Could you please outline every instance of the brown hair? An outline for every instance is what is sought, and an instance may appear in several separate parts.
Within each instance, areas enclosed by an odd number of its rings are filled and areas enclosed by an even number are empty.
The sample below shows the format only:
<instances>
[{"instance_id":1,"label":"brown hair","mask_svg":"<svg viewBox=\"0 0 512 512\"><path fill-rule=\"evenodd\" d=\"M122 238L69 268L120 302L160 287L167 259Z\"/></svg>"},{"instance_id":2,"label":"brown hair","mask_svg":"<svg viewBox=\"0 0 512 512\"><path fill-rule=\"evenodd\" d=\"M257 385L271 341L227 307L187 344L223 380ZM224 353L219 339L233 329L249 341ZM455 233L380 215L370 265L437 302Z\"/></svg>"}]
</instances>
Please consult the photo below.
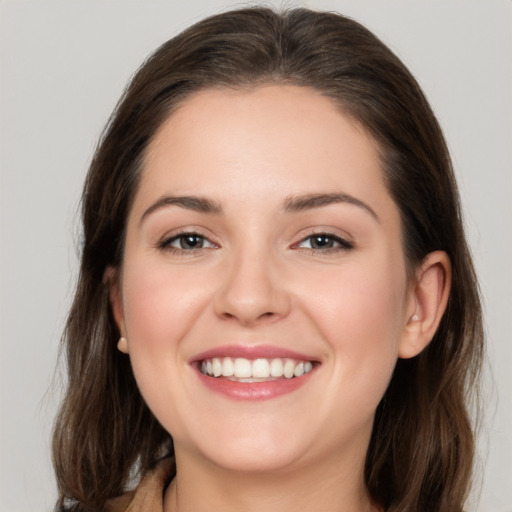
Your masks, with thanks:
<instances>
[{"instance_id":1,"label":"brown hair","mask_svg":"<svg viewBox=\"0 0 512 512\"><path fill-rule=\"evenodd\" d=\"M59 489L58 508L72 503L76 510L102 510L107 499L123 492L135 471L144 472L163 455L173 453L172 440L147 408L137 388L128 359L115 349L119 334L110 311L105 271L109 266L118 267L122 260L126 220L136 190L146 148L160 125L188 96L199 90L213 87L242 88L267 83L290 84L314 88L334 101L344 113L358 120L378 142L387 186L401 213L404 249L409 269L417 267L431 250L447 251L454 271L449 304L433 341L419 356L409 360L399 360L387 392L378 408L367 457L365 476L370 496L390 512L461 512L471 482L474 442L468 408L476 388L483 348L483 332L478 288L463 230L458 194L449 156L442 132L419 86L400 60L374 35L358 23L340 15L299 9L278 13L266 8L249 8L209 17L164 44L143 64L122 97L103 134L88 173L82 198L83 246L79 280L63 338L67 356L68 388L54 429L53 454Z\"/></svg>"}]
</instances>

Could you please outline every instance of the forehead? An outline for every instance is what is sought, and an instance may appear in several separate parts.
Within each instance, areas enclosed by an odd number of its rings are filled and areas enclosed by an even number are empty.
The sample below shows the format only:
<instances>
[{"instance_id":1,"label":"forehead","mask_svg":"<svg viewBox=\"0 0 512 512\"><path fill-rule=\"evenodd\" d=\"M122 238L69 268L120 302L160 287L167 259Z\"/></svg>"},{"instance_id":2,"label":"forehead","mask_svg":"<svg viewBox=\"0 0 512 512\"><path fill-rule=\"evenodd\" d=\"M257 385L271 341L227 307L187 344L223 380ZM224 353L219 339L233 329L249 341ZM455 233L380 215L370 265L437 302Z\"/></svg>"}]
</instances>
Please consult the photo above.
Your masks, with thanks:
<instances>
[{"instance_id":1,"label":"forehead","mask_svg":"<svg viewBox=\"0 0 512 512\"><path fill-rule=\"evenodd\" d=\"M157 131L150 145L149 153L162 144L167 145L174 137L186 136L188 132L204 132L222 128L227 136L230 128L236 129L230 135L239 140L243 134L256 130L277 136L276 143L283 143L288 135L297 137L301 135L313 141L321 137L325 139L326 132L332 131L333 139L339 135L338 130L343 127L345 132L350 131L362 141L377 147L377 143L355 118L347 113L331 98L310 87L271 84L237 89L229 88L213 88L201 90L186 98L172 113ZM236 126L237 122L243 123L245 130L240 130L240 126Z\"/></svg>"},{"instance_id":2,"label":"forehead","mask_svg":"<svg viewBox=\"0 0 512 512\"><path fill-rule=\"evenodd\" d=\"M278 219L288 201L301 196L338 194L351 197L366 205L375 213L381 227L393 239L400 239L401 223L399 211L388 191L383 175L379 149L373 138L353 119L345 114L327 97L309 88L271 85L243 91L216 89L200 91L189 98L167 118L155 135L145 156L141 179L129 217L139 224L146 212L167 197L197 197L206 199L237 225L260 222L270 225Z\"/></svg>"},{"instance_id":3,"label":"forehead","mask_svg":"<svg viewBox=\"0 0 512 512\"><path fill-rule=\"evenodd\" d=\"M280 177L300 183L301 179L320 178L320 168L325 169L322 178L327 181L324 185L335 186L342 174L348 180L350 171L357 171L359 181L381 181L381 166L377 144L357 121L343 113L332 100L310 88L280 85L269 85L245 90L210 89L197 92L185 101L163 124L157 132L146 153L143 179L165 170L175 176L195 174L205 180L212 178L213 174L241 171L247 180L265 176L277 181Z\"/></svg>"}]
</instances>

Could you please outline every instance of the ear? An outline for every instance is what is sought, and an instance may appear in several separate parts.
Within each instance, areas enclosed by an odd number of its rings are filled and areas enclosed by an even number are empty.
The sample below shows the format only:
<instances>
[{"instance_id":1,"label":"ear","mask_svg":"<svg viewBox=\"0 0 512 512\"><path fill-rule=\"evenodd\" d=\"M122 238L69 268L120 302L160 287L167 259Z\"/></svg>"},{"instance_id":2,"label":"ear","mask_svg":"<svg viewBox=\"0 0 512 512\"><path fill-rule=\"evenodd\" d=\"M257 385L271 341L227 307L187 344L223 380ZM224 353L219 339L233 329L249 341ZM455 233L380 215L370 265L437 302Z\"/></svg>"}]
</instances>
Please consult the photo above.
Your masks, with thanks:
<instances>
[{"instance_id":1,"label":"ear","mask_svg":"<svg viewBox=\"0 0 512 512\"><path fill-rule=\"evenodd\" d=\"M120 286L120 280L119 271L113 267L109 266L104 273L103 282L109 287L109 299L113 315L120 334L120 338L118 344L118 349L124 353L128 353L128 344L126 338L126 332L125 323Z\"/></svg>"},{"instance_id":2,"label":"ear","mask_svg":"<svg viewBox=\"0 0 512 512\"><path fill-rule=\"evenodd\" d=\"M398 354L400 358L411 358L419 354L432 340L447 306L451 285L451 265L448 255L443 251L436 251L427 255L421 266L417 271L415 280L411 285L411 295L408 306Z\"/></svg>"}]
</instances>

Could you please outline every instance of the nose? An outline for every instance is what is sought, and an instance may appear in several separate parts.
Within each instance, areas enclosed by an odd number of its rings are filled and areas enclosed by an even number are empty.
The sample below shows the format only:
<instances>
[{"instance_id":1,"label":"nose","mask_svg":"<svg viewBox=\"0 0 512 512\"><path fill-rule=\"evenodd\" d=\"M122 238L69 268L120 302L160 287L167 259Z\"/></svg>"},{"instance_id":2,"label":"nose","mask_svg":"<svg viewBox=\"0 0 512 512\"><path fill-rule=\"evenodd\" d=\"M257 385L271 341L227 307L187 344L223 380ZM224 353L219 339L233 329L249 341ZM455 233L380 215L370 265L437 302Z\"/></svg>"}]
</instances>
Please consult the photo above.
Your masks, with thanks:
<instances>
[{"instance_id":1,"label":"nose","mask_svg":"<svg viewBox=\"0 0 512 512\"><path fill-rule=\"evenodd\" d=\"M285 289L285 276L278 268L272 258L262 252L256 253L247 250L244 254L237 255L229 264L229 268L224 275L220 289L215 298L215 312L220 318L236 321L247 327L255 326L262 323L273 322L288 315L290 308L290 298Z\"/></svg>"}]
</instances>

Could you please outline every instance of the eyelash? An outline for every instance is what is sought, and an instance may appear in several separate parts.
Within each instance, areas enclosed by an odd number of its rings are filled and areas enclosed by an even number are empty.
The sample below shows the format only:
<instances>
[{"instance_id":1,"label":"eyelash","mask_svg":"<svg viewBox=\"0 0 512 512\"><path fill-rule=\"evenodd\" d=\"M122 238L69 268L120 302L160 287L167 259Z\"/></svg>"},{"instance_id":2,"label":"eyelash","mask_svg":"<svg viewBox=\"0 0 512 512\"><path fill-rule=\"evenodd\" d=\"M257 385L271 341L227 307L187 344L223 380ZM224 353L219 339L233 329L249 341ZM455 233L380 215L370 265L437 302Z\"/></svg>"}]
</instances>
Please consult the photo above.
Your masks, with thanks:
<instances>
[{"instance_id":1,"label":"eyelash","mask_svg":"<svg viewBox=\"0 0 512 512\"><path fill-rule=\"evenodd\" d=\"M312 232L292 247L315 253L328 254L343 251L348 251L354 249L354 244L339 236L328 232ZM328 243L338 244L337 246L324 248L304 247L301 247L302 244L309 240L310 244L316 238L318 243L319 238L327 239Z\"/></svg>"},{"instance_id":2,"label":"eyelash","mask_svg":"<svg viewBox=\"0 0 512 512\"><path fill-rule=\"evenodd\" d=\"M167 238L162 239L158 244L158 249L169 251L176 254L193 253L213 248L218 248L219 246L201 234L193 231L184 231ZM293 249L299 249L315 253L328 254L343 251L348 251L354 249L354 244L334 234L326 232L313 232L292 246ZM195 237L204 244L205 242L210 245L207 247L190 248L176 247L170 245L174 242L183 241L188 237ZM325 248L313 247L300 247L309 240L311 244L316 237L317 244L322 237L325 244L333 244L334 246Z\"/></svg>"},{"instance_id":3,"label":"eyelash","mask_svg":"<svg viewBox=\"0 0 512 512\"><path fill-rule=\"evenodd\" d=\"M158 244L158 249L169 251L178 254L190 253L194 253L207 249L219 247L215 243L211 242L208 238L199 233L192 231L184 231L167 238L162 239ZM188 249L181 247L173 247L171 244L174 242L183 241L187 238L191 238L194 237L198 238L203 244L206 242L211 246L207 247L189 248Z\"/></svg>"}]
</instances>

